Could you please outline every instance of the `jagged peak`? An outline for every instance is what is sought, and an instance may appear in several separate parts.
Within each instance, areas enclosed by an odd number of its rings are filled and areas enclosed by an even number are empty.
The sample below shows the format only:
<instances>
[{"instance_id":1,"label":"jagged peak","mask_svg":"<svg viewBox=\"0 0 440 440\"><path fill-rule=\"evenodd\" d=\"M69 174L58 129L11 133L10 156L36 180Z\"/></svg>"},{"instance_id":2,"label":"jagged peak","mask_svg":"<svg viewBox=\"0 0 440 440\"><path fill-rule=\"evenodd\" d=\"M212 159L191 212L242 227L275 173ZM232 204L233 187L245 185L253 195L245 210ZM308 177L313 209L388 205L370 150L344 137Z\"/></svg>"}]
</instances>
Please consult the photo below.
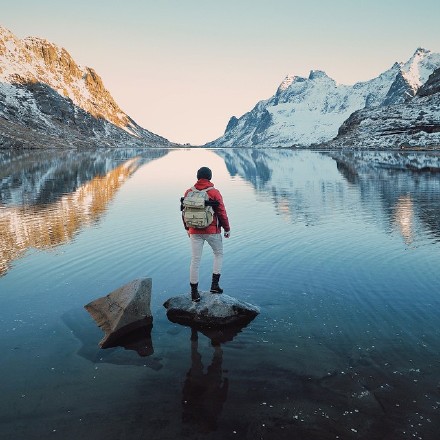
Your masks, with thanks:
<instances>
[{"instance_id":1,"label":"jagged peak","mask_svg":"<svg viewBox=\"0 0 440 440\"><path fill-rule=\"evenodd\" d=\"M331 79L324 71L320 70L311 70L308 78L309 80L322 79Z\"/></svg>"},{"instance_id":2,"label":"jagged peak","mask_svg":"<svg viewBox=\"0 0 440 440\"><path fill-rule=\"evenodd\" d=\"M297 82L301 82L307 80L304 78L299 76L287 74L279 86L277 92L278 93L282 92L289 88L293 83Z\"/></svg>"},{"instance_id":3,"label":"jagged peak","mask_svg":"<svg viewBox=\"0 0 440 440\"><path fill-rule=\"evenodd\" d=\"M424 54L422 55L427 55L431 53L432 52L428 49L420 47L418 47L414 53L413 57L414 56L419 55Z\"/></svg>"},{"instance_id":4,"label":"jagged peak","mask_svg":"<svg viewBox=\"0 0 440 440\"><path fill-rule=\"evenodd\" d=\"M278 88L278 90L282 91L287 89L293 82L295 78L295 76L293 75L287 74L281 83Z\"/></svg>"},{"instance_id":5,"label":"jagged peak","mask_svg":"<svg viewBox=\"0 0 440 440\"><path fill-rule=\"evenodd\" d=\"M287 74L279 86L277 90L276 95L278 95L288 89L292 84L297 83L304 82L308 80L327 79L333 81L324 71L318 70L311 70L308 78L302 77L300 76Z\"/></svg>"},{"instance_id":6,"label":"jagged peak","mask_svg":"<svg viewBox=\"0 0 440 440\"><path fill-rule=\"evenodd\" d=\"M414 92L427 80L430 73L431 73L431 69L426 69L427 61L429 65L430 60L434 54L429 50L424 48L418 47L414 53L408 61L400 65L400 69L404 78L412 88Z\"/></svg>"},{"instance_id":7,"label":"jagged peak","mask_svg":"<svg viewBox=\"0 0 440 440\"><path fill-rule=\"evenodd\" d=\"M412 66L416 65L419 63L432 53L430 50L419 47L409 59L406 63L402 63L402 68L405 70L410 70Z\"/></svg>"}]
</instances>

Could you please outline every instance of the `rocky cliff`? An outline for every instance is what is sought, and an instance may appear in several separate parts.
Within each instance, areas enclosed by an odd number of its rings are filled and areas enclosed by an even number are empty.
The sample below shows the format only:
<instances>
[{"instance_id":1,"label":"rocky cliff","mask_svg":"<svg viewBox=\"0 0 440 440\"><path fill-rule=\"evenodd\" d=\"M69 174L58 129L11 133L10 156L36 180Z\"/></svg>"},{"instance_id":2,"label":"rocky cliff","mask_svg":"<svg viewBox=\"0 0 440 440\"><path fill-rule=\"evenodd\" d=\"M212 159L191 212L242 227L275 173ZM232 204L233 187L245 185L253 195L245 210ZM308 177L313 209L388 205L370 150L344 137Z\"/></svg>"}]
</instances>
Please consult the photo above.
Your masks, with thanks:
<instances>
[{"instance_id":1,"label":"rocky cliff","mask_svg":"<svg viewBox=\"0 0 440 440\"><path fill-rule=\"evenodd\" d=\"M44 39L31 37L20 40L5 28L0 27L0 147L75 146L95 146L99 145L112 146L133 144L134 145L164 146L170 144L167 140L139 126L120 108L104 85L101 78L92 68L79 66L65 49L59 47Z\"/></svg>"}]
</instances>

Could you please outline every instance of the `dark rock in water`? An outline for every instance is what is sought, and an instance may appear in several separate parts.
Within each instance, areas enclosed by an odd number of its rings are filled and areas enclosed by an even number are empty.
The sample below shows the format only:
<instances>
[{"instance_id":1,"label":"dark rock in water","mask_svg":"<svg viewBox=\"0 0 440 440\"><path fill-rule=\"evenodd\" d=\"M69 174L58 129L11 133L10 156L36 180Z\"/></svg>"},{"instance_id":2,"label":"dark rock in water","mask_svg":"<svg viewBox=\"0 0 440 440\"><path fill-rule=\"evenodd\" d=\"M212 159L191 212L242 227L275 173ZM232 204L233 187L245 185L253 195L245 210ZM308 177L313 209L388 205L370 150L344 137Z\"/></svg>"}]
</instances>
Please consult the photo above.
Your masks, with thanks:
<instances>
[{"instance_id":1,"label":"dark rock in water","mask_svg":"<svg viewBox=\"0 0 440 440\"><path fill-rule=\"evenodd\" d=\"M106 340L105 345L101 348L106 348L121 347L127 350L136 351L140 357L151 356L154 352L151 336L151 332L153 327L153 317L146 317L144 318L124 327L118 331L114 333Z\"/></svg>"},{"instance_id":2,"label":"dark rock in water","mask_svg":"<svg viewBox=\"0 0 440 440\"><path fill-rule=\"evenodd\" d=\"M70 330L72 335L78 340L79 344L77 354L88 361L96 364L129 365L148 367L158 372L163 366L161 358L154 355L154 347L152 331L153 329L152 318L148 317L143 320L145 325L140 327L117 339L113 347L108 347L104 350L99 349L96 343L100 338L102 334L100 329L85 310L76 308L70 310L62 315L61 318L64 323Z\"/></svg>"},{"instance_id":3,"label":"dark rock in water","mask_svg":"<svg viewBox=\"0 0 440 440\"><path fill-rule=\"evenodd\" d=\"M189 294L176 296L169 299L163 305L167 310L167 315L170 321L186 325L211 328L246 324L256 317L260 312L259 308L251 304L239 300L224 294L201 293L201 299L198 303L191 301Z\"/></svg>"},{"instance_id":4,"label":"dark rock in water","mask_svg":"<svg viewBox=\"0 0 440 440\"><path fill-rule=\"evenodd\" d=\"M91 315L101 329L106 333L99 345L103 348L113 347L122 345L126 345L124 341L128 338L130 342L133 338L133 332L139 333L151 326L152 328L152 317L150 307L152 283L151 278L144 278L135 280L117 289L106 296L95 300L84 306Z\"/></svg>"}]
</instances>

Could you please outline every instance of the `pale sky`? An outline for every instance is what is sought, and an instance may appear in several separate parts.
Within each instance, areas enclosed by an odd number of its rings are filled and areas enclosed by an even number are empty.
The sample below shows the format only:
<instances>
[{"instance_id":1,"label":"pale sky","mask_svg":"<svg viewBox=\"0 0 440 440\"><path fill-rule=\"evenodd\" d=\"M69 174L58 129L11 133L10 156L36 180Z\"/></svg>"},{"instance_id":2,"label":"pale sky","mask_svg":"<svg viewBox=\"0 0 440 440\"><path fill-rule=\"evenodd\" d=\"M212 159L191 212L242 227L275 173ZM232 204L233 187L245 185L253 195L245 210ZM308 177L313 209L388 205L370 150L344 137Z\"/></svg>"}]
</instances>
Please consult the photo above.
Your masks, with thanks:
<instances>
[{"instance_id":1,"label":"pale sky","mask_svg":"<svg viewBox=\"0 0 440 440\"><path fill-rule=\"evenodd\" d=\"M250 110L260 100L270 98L287 73L306 77L310 70L323 70L339 83L349 84L370 79L392 66L395 61L407 61L419 46L440 53L440 2L436 0L302 0L78 0L74 1L52 0L0 0L1 24L20 38L38 36L64 47L80 65L93 67L102 78L106 87L124 111L143 127L176 142L202 144L222 135L231 115L238 117Z\"/></svg>"}]
</instances>

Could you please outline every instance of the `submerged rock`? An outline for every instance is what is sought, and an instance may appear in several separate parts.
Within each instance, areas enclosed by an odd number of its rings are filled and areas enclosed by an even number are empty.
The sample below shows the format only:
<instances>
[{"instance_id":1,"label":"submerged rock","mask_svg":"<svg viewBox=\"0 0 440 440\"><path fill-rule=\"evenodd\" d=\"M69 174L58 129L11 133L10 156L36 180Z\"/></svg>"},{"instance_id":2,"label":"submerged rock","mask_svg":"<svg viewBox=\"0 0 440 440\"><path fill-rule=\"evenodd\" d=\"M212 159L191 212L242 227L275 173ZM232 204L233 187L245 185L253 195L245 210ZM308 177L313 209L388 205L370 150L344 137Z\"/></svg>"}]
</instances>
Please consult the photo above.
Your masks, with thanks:
<instances>
[{"instance_id":1,"label":"submerged rock","mask_svg":"<svg viewBox=\"0 0 440 440\"><path fill-rule=\"evenodd\" d=\"M121 341L130 337L137 330L152 326L152 317L150 307L152 283L151 278L144 278L134 280L103 297L97 299L84 306L99 326L106 334L99 344L102 348L106 348L121 345Z\"/></svg>"},{"instance_id":2,"label":"submerged rock","mask_svg":"<svg viewBox=\"0 0 440 440\"><path fill-rule=\"evenodd\" d=\"M158 371L163 368L162 359L154 355L154 344L152 328L153 328L152 319L148 317L144 319L145 326L137 328L125 336L118 338L114 346L101 350L97 347L97 343L102 337L101 329L97 326L94 320L90 319L89 313L84 309L74 308L60 315L63 322L71 332L72 336L76 338L78 342L78 346L77 355L94 364L131 365L145 367Z\"/></svg>"},{"instance_id":3,"label":"submerged rock","mask_svg":"<svg viewBox=\"0 0 440 440\"><path fill-rule=\"evenodd\" d=\"M197 303L192 301L189 294L181 295L169 299L163 304L167 311L167 316L173 322L187 325L205 327L221 327L248 323L260 313L260 309L256 306L239 300L224 294L201 293L201 300Z\"/></svg>"}]
</instances>

